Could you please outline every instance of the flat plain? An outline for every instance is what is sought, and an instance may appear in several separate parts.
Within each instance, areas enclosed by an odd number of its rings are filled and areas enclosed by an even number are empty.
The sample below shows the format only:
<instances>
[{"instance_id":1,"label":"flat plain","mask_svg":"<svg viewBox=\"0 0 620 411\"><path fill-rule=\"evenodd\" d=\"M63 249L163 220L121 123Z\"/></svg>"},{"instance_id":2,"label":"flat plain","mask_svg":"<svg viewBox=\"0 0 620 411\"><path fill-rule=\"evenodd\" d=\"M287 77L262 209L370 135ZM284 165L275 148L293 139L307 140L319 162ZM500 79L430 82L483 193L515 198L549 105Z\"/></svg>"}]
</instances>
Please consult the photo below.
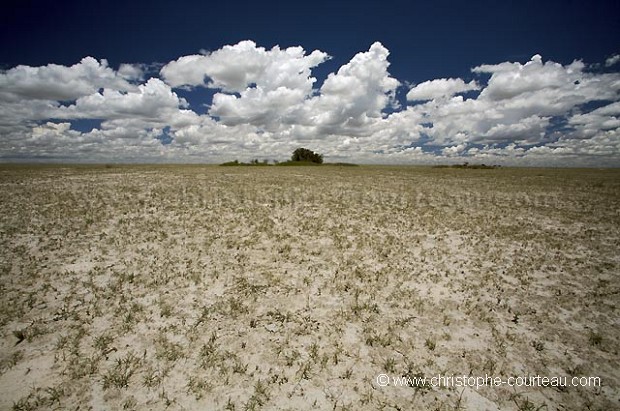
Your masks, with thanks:
<instances>
[{"instance_id":1,"label":"flat plain","mask_svg":"<svg viewBox=\"0 0 620 411\"><path fill-rule=\"evenodd\" d=\"M620 170L503 168L486 170L419 167L234 167L168 166L0 166L0 409L271 410L410 410L605 410L620 409ZM400 376L593 376L601 378L601 387L511 387L379 386L377 375Z\"/></svg>"}]
</instances>

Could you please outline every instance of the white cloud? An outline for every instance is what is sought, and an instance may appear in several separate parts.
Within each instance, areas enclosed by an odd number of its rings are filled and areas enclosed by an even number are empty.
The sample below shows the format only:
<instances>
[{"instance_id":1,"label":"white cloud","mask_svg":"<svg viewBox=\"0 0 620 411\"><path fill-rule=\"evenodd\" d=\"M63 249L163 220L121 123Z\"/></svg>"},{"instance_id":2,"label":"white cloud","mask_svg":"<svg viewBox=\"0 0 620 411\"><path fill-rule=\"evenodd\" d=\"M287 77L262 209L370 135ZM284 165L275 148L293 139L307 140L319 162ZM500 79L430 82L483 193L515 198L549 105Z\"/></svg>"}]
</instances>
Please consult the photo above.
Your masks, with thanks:
<instances>
[{"instance_id":1,"label":"white cloud","mask_svg":"<svg viewBox=\"0 0 620 411\"><path fill-rule=\"evenodd\" d=\"M616 130L620 129L620 102L615 102L599 108L584 114L575 114L568 119L568 124L572 125L576 129L571 133L567 135L570 137L580 139L591 138L599 134L604 131L611 130Z\"/></svg>"},{"instance_id":2,"label":"white cloud","mask_svg":"<svg viewBox=\"0 0 620 411\"><path fill-rule=\"evenodd\" d=\"M525 144L539 142L544 138L546 128L549 124L550 117L540 117L535 115L525 118L519 119L519 121L506 124L499 123L492 126L484 135L486 141L500 141L515 140Z\"/></svg>"},{"instance_id":3,"label":"white cloud","mask_svg":"<svg viewBox=\"0 0 620 411\"><path fill-rule=\"evenodd\" d=\"M477 98L464 100L460 95L445 101L424 103L411 108L425 114L427 120L434 124L428 134L433 138L435 143L447 146L465 141L472 143L492 144L516 142L520 144L537 144L548 140L548 128L553 117L565 117L585 103L597 101L617 101L620 88L620 77L617 73L597 74L586 72L584 63L578 61L566 66L551 62L543 63L542 58L538 54L525 64L507 62L494 65L483 65L473 69L473 73L491 73L490 79Z\"/></svg>"},{"instance_id":4,"label":"white cloud","mask_svg":"<svg viewBox=\"0 0 620 411\"><path fill-rule=\"evenodd\" d=\"M269 50L258 46L253 41L243 41L235 45L226 46L219 50L203 55L185 56L164 66L161 71L162 77L173 87L202 85L223 90L214 95L209 114L219 118L223 124L231 125L250 124L263 128L281 128L281 124L295 123L302 106L313 93L313 85L316 80L311 74L311 69L330 58L327 54L316 50L307 56L302 47L290 47L282 50L278 45Z\"/></svg>"},{"instance_id":5,"label":"white cloud","mask_svg":"<svg viewBox=\"0 0 620 411\"><path fill-rule=\"evenodd\" d=\"M17 67L0 73L0 158L111 161L223 161L236 158L287 158L293 149L302 145L323 152L330 161L391 162L480 162L513 165L620 165L620 73L591 71L592 66L579 61L566 65L545 61L538 54L525 63L509 62L475 67L472 72L481 77L467 83L461 78L432 79L408 89L407 100L416 103L400 108L395 95L402 83L389 74L389 51L380 43L374 43L367 51L360 52L317 85L312 70L330 57L319 50L307 55L302 47L264 49L249 40L201 55L184 56L163 66L159 78L143 79L151 70L147 64L122 64L116 72L106 62L87 57L74 66ZM189 101L196 86L217 88L206 114L199 115L173 88L182 86ZM98 119L102 124L89 132L78 132L75 120ZM173 140L164 144L160 140L164 133ZM480 90L474 97L463 93Z\"/></svg>"},{"instance_id":6,"label":"white cloud","mask_svg":"<svg viewBox=\"0 0 620 411\"><path fill-rule=\"evenodd\" d=\"M173 87L177 87L186 85L193 86L207 85L208 87L221 89L226 92L241 93L248 87L254 84L268 91L284 87L290 89L301 89L310 94L315 79L309 75L312 68L326 61L329 57L326 53L316 50L307 56L302 47L293 47L282 49L278 46L274 46L270 51L258 46L252 41L242 41L235 45L229 45L209 54L185 56L164 66L161 70L162 77ZM205 83L206 78L209 82Z\"/></svg>"},{"instance_id":7,"label":"white cloud","mask_svg":"<svg viewBox=\"0 0 620 411\"><path fill-rule=\"evenodd\" d=\"M462 79L442 78L421 83L412 88L407 94L406 98L410 101L416 101L431 100L444 97L451 97L456 94L480 89L477 83L473 80L466 84Z\"/></svg>"},{"instance_id":8,"label":"white cloud","mask_svg":"<svg viewBox=\"0 0 620 411\"><path fill-rule=\"evenodd\" d=\"M179 113L179 107L187 107L187 102L171 90L169 86L159 79L151 78L144 85L139 85L136 91L126 93L111 89L105 89L100 94L99 92L79 98L74 105L58 108L57 118L77 119L81 118L112 119L126 118L135 119L144 119L155 121L169 122L173 120L172 116Z\"/></svg>"},{"instance_id":9,"label":"white cloud","mask_svg":"<svg viewBox=\"0 0 620 411\"><path fill-rule=\"evenodd\" d=\"M374 43L367 52L358 53L335 73L329 75L316 96L311 96L311 87L314 79L310 77L309 67L303 68L298 59L303 57L303 49L287 49L288 57L283 60L280 49L275 50L274 59L280 69L271 68L267 71L275 76L268 81L253 75L256 86L243 88L238 96L230 94L216 93L209 114L219 117L223 123L228 125L251 124L273 132L279 132L282 138L300 138L309 132L317 134L358 134L365 131L381 117L381 113L390 103L393 98L398 81L390 77L388 71L388 50L379 43ZM247 79L239 82L238 86L245 85L249 81L245 76L232 76L236 79ZM293 75L285 81L288 71L292 73L303 73L302 77ZM254 47L253 43L243 45L243 50ZM235 82L227 81L226 88L230 89ZM273 66L273 61L266 66Z\"/></svg>"},{"instance_id":10,"label":"white cloud","mask_svg":"<svg viewBox=\"0 0 620 411\"><path fill-rule=\"evenodd\" d=\"M208 58L202 55L192 55L181 57L177 60L167 64L161 69L160 73L162 77L167 83L173 87L178 87L186 85L190 85L195 86L200 85L204 85L204 81L207 74Z\"/></svg>"},{"instance_id":11,"label":"white cloud","mask_svg":"<svg viewBox=\"0 0 620 411\"><path fill-rule=\"evenodd\" d=\"M118 75L125 79L129 81L144 81L144 65L138 64L130 64L124 63L119 66Z\"/></svg>"},{"instance_id":12,"label":"white cloud","mask_svg":"<svg viewBox=\"0 0 620 411\"><path fill-rule=\"evenodd\" d=\"M467 145L463 144L453 146L442 149L442 153L446 156L451 156L458 155L464 151Z\"/></svg>"},{"instance_id":13,"label":"white cloud","mask_svg":"<svg viewBox=\"0 0 620 411\"><path fill-rule=\"evenodd\" d=\"M394 99L395 92L400 83L389 75L388 69L389 65L388 58L389 52L381 43L375 42L367 52L359 53L353 57L349 63L341 67L338 72L329 74L320 90L320 94L309 101L304 107L306 120L306 124L316 125L324 131L335 133L341 132L360 133L361 129L376 124L376 120L382 118L382 112Z\"/></svg>"},{"instance_id":14,"label":"white cloud","mask_svg":"<svg viewBox=\"0 0 620 411\"><path fill-rule=\"evenodd\" d=\"M481 93L482 98L494 101L499 101L512 98L525 93L543 90L554 90L561 89L569 85L573 86L575 81L580 81L584 64L577 61L566 67L554 62L543 63L541 55L535 55L530 61L523 65L519 63L502 63L498 65L482 65L473 69L473 73L489 73L493 74L487 86Z\"/></svg>"},{"instance_id":15,"label":"white cloud","mask_svg":"<svg viewBox=\"0 0 620 411\"><path fill-rule=\"evenodd\" d=\"M41 120L46 120L53 117L59 107L59 103L55 101L45 100L22 100L17 98L10 101L0 101L0 126L13 127L19 127L20 124Z\"/></svg>"},{"instance_id":16,"label":"white cloud","mask_svg":"<svg viewBox=\"0 0 620 411\"><path fill-rule=\"evenodd\" d=\"M250 88L241 92L240 97L230 94L216 93L213 98L212 108L208 111L210 115L219 117L224 124L232 125L249 123L257 126L270 127L274 123L287 123L287 118L293 115L306 98L306 94L303 90L280 87L274 90L265 90L260 86ZM294 117L290 121L295 122Z\"/></svg>"},{"instance_id":17,"label":"white cloud","mask_svg":"<svg viewBox=\"0 0 620 411\"><path fill-rule=\"evenodd\" d=\"M108 88L125 91L135 89L123 76L121 76L109 67L106 60L98 61L91 57L85 57L78 63L69 67L52 64L41 67L18 66L7 71L0 73L0 99L5 100L10 98L7 93L22 99L57 100L62 101L71 101L83 96L91 94L102 88Z\"/></svg>"},{"instance_id":18,"label":"white cloud","mask_svg":"<svg viewBox=\"0 0 620 411\"><path fill-rule=\"evenodd\" d=\"M58 123L48 122L43 125L32 128L32 137L36 139L51 135L56 136L61 135L69 131L71 124L69 123Z\"/></svg>"},{"instance_id":19,"label":"white cloud","mask_svg":"<svg viewBox=\"0 0 620 411\"><path fill-rule=\"evenodd\" d=\"M606 59L605 65L606 67L610 67L620 62L620 54L615 54L610 57Z\"/></svg>"}]
</instances>

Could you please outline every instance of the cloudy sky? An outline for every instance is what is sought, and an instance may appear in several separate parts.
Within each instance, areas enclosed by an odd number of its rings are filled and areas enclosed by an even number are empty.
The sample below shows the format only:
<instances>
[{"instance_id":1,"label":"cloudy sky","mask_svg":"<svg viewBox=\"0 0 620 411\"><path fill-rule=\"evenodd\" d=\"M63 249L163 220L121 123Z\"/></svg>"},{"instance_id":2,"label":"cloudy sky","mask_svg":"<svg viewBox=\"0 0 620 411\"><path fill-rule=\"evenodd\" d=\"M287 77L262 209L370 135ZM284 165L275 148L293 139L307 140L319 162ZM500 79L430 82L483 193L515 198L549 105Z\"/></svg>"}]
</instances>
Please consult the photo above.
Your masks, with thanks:
<instances>
[{"instance_id":1,"label":"cloudy sky","mask_svg":"<svg viewBox=\"0 0 620 411\"><path fill-rule=\"evenodd\" d=\"M245 1L95 1L9 0L3 7L0 28L0 162L197 162L216 163L237 159L287 159L295 148L303 146L325 154L326 161L395 164L427 164L461 162L532 166L620 166L620 1L433 1L427 2L359 1L267 2Z\"/></svg>"}]
</instances>

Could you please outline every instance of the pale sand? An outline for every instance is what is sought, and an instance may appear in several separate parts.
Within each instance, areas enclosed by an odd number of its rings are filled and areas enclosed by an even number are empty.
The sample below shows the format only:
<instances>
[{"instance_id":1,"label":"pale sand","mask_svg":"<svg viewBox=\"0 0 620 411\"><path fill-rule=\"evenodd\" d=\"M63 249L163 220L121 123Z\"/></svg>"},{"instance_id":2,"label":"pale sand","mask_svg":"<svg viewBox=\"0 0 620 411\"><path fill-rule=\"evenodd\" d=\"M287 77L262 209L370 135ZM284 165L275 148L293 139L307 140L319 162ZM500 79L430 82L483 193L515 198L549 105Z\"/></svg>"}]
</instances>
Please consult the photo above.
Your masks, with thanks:
<instances>
[{"instance_id":1,"label":"pale sand","mask_svg":"<svg viewBox=\"0 0 620 411\"><path fill-rule=\"evenodd\" d=\"M392 167L318 167L106 167L0 168L0 272L1 278L0 409L135 409L139 410L282 409L298 410L483 409L620 409L620 313L620 172L588 170L464 170ZM498 387L468 388L379 386L374 378L382 372L389 375L554 376L598 376L603 387L560 388Z\"/></svg>"}]
</instances>

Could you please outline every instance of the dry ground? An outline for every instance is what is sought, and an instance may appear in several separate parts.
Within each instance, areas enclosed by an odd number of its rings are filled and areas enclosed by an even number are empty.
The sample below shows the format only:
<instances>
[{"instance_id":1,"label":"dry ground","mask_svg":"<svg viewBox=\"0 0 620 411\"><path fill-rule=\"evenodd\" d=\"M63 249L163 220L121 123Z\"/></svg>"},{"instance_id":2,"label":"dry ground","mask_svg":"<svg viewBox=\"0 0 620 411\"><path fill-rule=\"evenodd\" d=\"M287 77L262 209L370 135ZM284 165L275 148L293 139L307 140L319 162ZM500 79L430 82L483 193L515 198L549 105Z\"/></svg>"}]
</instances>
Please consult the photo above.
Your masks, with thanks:
<instances>
[{"instance_id":1,"label":"dry ground","mask_svg":"<svg viewBox=\"0 0 620 411\"><path fill-rule=\"evenodd\" d=\"M607 410L620 408L620 170L546 170L524 169L466 170L401 167L193 167L189 166L81 167L16 167L0 166L0 409L29 410L33 409L242 410L267 409L385 410L434 409ZM470 375L475 376L599 376L603 387L539 388L510 386L473 388L379 386L374 379L380 373L396 376Z\"/></svg>"}]
</instances>

